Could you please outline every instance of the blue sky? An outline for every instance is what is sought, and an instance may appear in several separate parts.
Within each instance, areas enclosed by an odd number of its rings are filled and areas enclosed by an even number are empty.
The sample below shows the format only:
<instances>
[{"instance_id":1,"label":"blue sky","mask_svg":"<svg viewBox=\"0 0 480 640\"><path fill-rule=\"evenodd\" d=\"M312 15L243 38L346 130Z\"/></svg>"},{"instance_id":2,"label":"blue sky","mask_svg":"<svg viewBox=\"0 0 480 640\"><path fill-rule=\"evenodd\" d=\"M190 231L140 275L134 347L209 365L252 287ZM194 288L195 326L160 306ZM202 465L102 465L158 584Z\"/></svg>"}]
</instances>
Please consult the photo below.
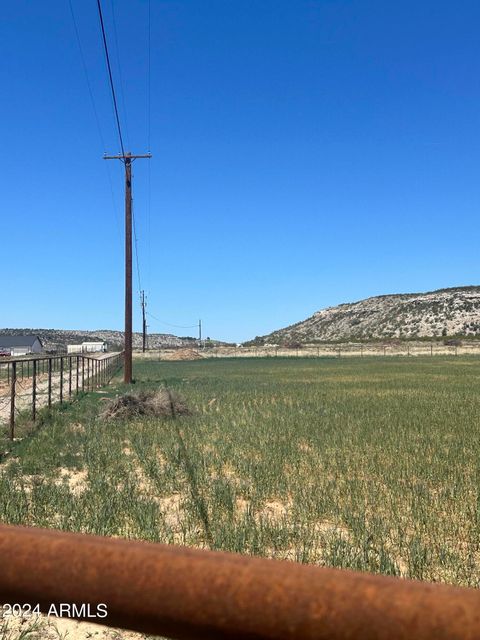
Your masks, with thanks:
<instances>
[{"instance_id":1,"label":"blue sky","mask_svg":"<svg viewBox=\"0 0 480 640\"><path fill-rule=\"evenodd\" d=\"M347 0L244 0L151 1L151 160L134 163L134 207L136 213L141 283L148 296L148 311L164 322L187 326L202 318L206 336L229 340L246 340L307 317L320 308L383 293L407 292L478 283L480 128L480 6L479 2ZM67 0L3 2L0 29L2 48L0 120L2 124L2 303L1 327L123 328L123 176L120 162L104 162L102 154L119 152L94 0L72 0L101 131L99 135ZM112 0L102 0L127 147L138 154L147 151L148 0ZM150 318L150 331L190 334L193 330L175 330ZM141 328L140 306L136 304L134 328ZM113 17L117 28L117 57Z\"/></svg>"}]
</instances>

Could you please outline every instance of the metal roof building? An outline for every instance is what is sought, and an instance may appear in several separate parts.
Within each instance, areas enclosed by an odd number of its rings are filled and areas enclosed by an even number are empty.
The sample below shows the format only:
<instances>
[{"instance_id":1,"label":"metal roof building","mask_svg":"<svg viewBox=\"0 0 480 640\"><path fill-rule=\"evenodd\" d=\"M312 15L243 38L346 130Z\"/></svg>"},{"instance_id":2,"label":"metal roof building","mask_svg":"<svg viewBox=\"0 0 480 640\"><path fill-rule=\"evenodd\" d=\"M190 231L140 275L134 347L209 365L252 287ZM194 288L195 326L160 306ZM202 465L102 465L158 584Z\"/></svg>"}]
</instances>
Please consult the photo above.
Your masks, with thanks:
<instances>
[{"instance_id":1,"label":"metal roof building","mask_svg":"<svg viewBox=\"0 0 480 640\"><path fill-rule=\"evenodd\" d=\"M0 335L0 354L3 355L17 356L26 355L30 353L43 353L43 345L40 339L37 335L29 334L31 335Z\"/></svg>"}]
</instances>

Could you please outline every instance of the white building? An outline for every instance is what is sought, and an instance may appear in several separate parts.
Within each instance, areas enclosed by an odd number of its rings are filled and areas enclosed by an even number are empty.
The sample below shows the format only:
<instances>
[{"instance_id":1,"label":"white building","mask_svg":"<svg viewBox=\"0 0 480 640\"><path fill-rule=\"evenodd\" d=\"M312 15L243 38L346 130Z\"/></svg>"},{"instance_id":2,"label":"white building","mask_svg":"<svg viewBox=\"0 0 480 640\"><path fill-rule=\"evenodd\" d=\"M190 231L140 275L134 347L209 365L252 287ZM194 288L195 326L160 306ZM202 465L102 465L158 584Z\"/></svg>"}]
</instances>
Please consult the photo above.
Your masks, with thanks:
<instances>
[{"instance_id":1,"label":"white building","mask_svg":"<svg viewBox=\"0 0 480 640\"><path fill-rule=\"evenodd\" d=\"M13 356L21 356L33 353L41 353L44 351L42 343L39 337L35 335L0 335L0 355Z\"/></svg>"},{"instance_id":2,"label":"white building","mask_svg":"<svg viewBox=\"0 0 480 640\"><path fill-rule=\"evenodd\" d=\"M107 343L104 341L84 341L82 344L82 350L84 353L97 352L106 352L107 348Z\"/></svg>"},{"instance_id":3,"label":"white building","mask_svg":"<svg viewBox=\"0 0 480 640\"><path fill-rule=\"evenodd\" d=\"M106 352L107 348L107 343L104 341L84 341L83 343L75 345L67 345L67 353L71 354L78 353L85 353Z\"/></svg>"}]
</instances>

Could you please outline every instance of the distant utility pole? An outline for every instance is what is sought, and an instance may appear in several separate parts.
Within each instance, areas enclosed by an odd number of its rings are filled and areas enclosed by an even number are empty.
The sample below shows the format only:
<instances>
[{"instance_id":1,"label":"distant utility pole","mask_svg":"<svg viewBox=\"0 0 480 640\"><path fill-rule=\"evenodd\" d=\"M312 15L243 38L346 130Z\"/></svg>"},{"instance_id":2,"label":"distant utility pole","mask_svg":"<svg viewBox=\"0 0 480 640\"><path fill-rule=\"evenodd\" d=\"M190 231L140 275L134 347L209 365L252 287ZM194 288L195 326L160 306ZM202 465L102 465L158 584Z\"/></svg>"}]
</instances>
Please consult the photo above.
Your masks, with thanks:
<instances>
[{"instance_id":1,"label":"distant utility pole","mask_svg":"<svg viewBox=\"0 0 480 640\"><path fill-rule=\"evenodd\" d=\"M131 164L133 160L143 158L152 158L151 154L137 155L133 155L129 152L124 155L104 156L104 160L121 160L125 166L125 345L124 382L128 384L132 383L132 200L131 177Z\"/></svg>"},{"instance_id":2,"label":"distant utility pole","mask_svg":"<svg viewBox=\"0 0 480 640\"><path fill-rule=\"evenodd\" d=\"M201 319L200 319L198 324L199 338L199 344L201 347L202 334L202 330Z\"/></svg>"},{"instance_id":3,"label":"distant utility pole","mask_svg":"<svg viewBox=\"0 0 480 640\"><path fill-rule=\"evenodd\" d=\"M143 321L142 328L143 326L142 343L142 351L144 352L146 351L147 337L146 310L145 292L142 290L141 294L141 298L142 314Z\"/></svg>"}]
</instances>

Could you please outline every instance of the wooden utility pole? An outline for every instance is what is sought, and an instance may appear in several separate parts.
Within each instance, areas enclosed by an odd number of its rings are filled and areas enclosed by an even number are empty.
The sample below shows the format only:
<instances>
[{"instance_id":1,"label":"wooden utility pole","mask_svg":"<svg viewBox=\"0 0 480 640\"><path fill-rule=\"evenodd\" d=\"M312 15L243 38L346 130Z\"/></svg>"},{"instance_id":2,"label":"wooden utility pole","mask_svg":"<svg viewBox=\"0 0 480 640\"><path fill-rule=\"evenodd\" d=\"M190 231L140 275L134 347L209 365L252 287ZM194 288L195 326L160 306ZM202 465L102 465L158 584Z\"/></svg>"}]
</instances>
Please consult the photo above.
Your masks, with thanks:
<instances>
[{"instance_id":1,"label":"wooden utility pole","mask_svg":"<svg viewBox=\"0 0 480 640\"><path fill-rule=\"evenodd\" d=\"M104 156L105 160L117 159L123 162L125 166L125 339L125 345L124 382L128 384L132 383L132 213L131 164L133 160L141 158L151 158L151 154L133 155L129 152L124 155Z\"/></svg>"},{"instance_id":2,"label":"wooden utility pole","mask_svg":"<svg viewBox=\"0 0 480 640\"><path fill-rule=\"evenodd\" d=\"M199 344L201 347L202 334L202 330L201 319L200 319L198 324L199 338Z\"/></svg>"},{"instance_id":3,"label":"wooden utility pole","mask_svg":"<svg viewBox=\"0 0 480 640\"><path fill-rule=\"evenodd\" d=\"M146 310L145 294L143 290L142 289L141 295L142 317L143 321L142 326L142 351L145 352L146 350L147 334L146 313L145 308Z\"/></svg>"}]
</instances>

